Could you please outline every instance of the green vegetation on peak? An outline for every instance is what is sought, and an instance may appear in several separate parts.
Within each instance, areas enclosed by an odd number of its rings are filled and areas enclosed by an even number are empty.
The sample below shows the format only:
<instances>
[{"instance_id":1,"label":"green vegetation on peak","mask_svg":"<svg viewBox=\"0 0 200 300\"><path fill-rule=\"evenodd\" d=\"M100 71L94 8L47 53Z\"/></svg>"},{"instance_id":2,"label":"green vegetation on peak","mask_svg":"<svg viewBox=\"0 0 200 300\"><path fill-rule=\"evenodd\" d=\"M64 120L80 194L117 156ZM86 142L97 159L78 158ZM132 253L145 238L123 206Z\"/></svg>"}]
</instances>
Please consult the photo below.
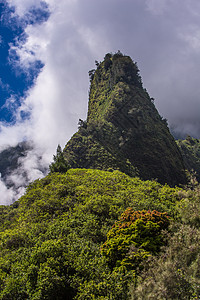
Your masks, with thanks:
<instances>
[{"instance_id":1,"label":"green vegetation on peak","mask_svg":"<svg viewBox=\"0 0 200 300\"><path fill-rule=\"evenodd\" d=\"M132 60L129 56L125 56L119 53L112 55L108 53L105 57L103 62L98 65L96 70L93 74L92 72L89 98L88 113L87 122L109 120L111 116L120 104L121 102L125 102L127 100L125 98L127 93L130 93L130 89L129 84L134 85L135 88L142 88L141 78L139 75L139 70L136 64Z\"/></svg>"},{"instance_id":2,"label":"green vegetation on peak","mask_svg":"<svg viewBox=\"0 0 200 300\"><path fill-rule=\"evenodd\" d=\"M107 53L102 63L96 63L97 69L89 72L91 82L89 98L87 121L81 123L78 131L67 144L64 149L64 155L69 164L73 168L92 168L106 170L113 169L117 169L131 176L139 176L143 179L156 179L162 183L167 183L173 186L177 184L184 184L186 180L183 161L179 150L167 126L166 120L161 118L152 100L145 89L142 86L142 82L137 65L130 57L117 52L115 55Z\"/></svg>"}]
</instances>

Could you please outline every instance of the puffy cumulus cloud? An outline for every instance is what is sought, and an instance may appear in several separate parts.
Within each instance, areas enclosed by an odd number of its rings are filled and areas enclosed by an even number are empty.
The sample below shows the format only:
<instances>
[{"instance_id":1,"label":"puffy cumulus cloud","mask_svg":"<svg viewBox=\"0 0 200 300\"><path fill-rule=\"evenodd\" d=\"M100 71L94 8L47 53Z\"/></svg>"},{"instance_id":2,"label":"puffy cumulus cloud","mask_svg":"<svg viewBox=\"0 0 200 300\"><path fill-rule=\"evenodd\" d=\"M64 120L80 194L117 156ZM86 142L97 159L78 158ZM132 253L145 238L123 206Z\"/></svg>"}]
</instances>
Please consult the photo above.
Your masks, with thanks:
<instances>
[{"instance_id":1,"label":"puffy cumulus cloud","mask_svg":"<svg viewBox=\"0 0 200 300\"><path fill-rule=\"evenodd\" d=\"M15 7L15 14L26 21L25 33L27 39L20 39L10 50L15 50L19 58L17 67L27 70L33 66L35 61L41 61L44 66L35 80L34 84L21 101L21 105L15 112L16 121L15 125L1 124L0 141L1 149L25 139L34 141L34 148L21 165L28 173L34 174L33 178L26 174L29 181L43 174L41 166L47 167L59 142L63 147L67 141L77 129L77 122L79 118L86 119L89 83L87 72L94 67L94 59L102 60L105 53L120 50L124 53L130 55L138 64L144 84L151 96L157 99L155 103L160 113L179 131L199 137L200 127L199 117L200 107L199 97L200 93L199 76L200 58L199 60L200 35L199 0L172 1L160 0L103 0L99 1L93 0L48 0L44 1L36 0L8 0L9 5ZM42 8L48 6L49 16L46 22L27 22L31 10L35 7ZM15 172L23 173L22 168ZM23 115L30 116L24 120ZM13 181L17 178L13 175Z\"/></svg>"}]
</instances>

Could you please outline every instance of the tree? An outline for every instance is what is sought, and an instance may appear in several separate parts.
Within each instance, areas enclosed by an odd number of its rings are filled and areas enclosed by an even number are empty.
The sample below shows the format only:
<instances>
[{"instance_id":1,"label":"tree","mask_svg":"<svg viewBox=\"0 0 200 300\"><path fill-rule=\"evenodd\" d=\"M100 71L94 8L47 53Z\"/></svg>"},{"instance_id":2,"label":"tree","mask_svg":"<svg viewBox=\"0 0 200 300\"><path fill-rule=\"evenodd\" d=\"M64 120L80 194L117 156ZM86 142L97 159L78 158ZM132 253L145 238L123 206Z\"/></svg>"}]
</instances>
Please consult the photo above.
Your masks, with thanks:
<instances>
[{"instance_id":1,"label":"tree","mask_svg":"<svg viewBox=\"0 0 200 300\"><path fill-rule=\"evenodd\" d=\"M49 167L50 171L50 173L58 172L60 173L64 173L70 168L67 162L64 157L63 152L60 145L58 145L56 155L53 156L53 161L50 165Z\"/></svg>"},{"instance_id":2,"label":"tree","mask_svg":"<svg viewBox=\"0 0 200 300\"><path fill-rule=\"evenodd\" d=\"M90 80L91 83L94 77L95 71L95 70L96 69L93 69L88 72Z\"/></svg>"},{"instance_id":3,"label":"tree","mask_svg":"<svg viewBox=\"0 0 200 300\"><path fill-rule=\"evenodd\" d=\"M82 119L79 119L78 124L78 129L83 128L85 128L86 130L87 126L87 121L83 121Z\"/></svg>"}]
</instances>

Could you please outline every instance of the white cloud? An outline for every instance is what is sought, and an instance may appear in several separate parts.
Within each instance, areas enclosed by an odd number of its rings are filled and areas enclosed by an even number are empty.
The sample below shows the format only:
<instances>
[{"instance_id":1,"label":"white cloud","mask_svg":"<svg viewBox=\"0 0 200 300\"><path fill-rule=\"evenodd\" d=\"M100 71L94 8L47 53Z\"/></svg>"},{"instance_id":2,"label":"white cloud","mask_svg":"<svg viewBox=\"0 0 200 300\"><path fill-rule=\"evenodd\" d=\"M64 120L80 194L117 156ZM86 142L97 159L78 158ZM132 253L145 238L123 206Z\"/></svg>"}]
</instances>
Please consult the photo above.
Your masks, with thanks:
<instances>
[{"instance_id":1,"label":"white cloud","mask_svg":"<svg viewBox=\"0 0 200 300\"><path fill-rule=\"evenodd\" d=\"M0 205L8 205L12 203L12 201L15 197L15 193L13 189L11 188L9 189L2 180L0 177Z\"/></svg>"},{"instance_id":2,"label":"white cloud","mask_svg":"<svg viewBox=\"0 0 200 300\"><path fill-rule=\"evenodd\" d=\"M27 129L26 122L22 123L17 123L15 126L11 125L1 122L0 125L0 151L4 150L5 149L9 146L13 146L17 145L17 143L23 140L23 139L26 135Z\"/></svg>"},{"instance_id":3,"label":"white cloud","mask_svg":"<svg viewBox=\"0 0 200 300\"><path fill-rule=\"evenodd\" d=\"M35 147L35 145L30 143L29 148L32 150L25 150L24 155L18 158L18 168L14 169L12 172L7 174L3 181L0 176L0 205L4 204L8 205L12 203L24 194L27 184L39 178L45 177L44 176L48 171L47 167L49 159L45 160L44 152L40 149Z\"/></svg>"}]
</instances>

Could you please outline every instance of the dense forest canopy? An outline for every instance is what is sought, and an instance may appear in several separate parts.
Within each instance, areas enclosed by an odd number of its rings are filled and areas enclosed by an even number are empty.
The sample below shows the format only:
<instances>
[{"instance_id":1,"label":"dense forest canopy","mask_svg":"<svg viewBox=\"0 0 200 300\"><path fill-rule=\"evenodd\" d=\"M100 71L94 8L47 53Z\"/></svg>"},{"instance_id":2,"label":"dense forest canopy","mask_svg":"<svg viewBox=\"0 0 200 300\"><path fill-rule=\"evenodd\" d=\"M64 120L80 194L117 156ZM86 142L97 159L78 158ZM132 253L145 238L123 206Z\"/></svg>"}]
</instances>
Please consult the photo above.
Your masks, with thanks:
<instances>
[{"instance_id":1,"label":"dense forest canopy","mask_svg":"<svg viewBox=\"0 0 200 300\"><path fill-rule=\"evenodd\" d=\"M72 169L63 174L57 172L50 174L43 179L36 181L29 186L25 195L11 206L0 206L0 222L0 299L135 299L141 299L142 295L154 294L159 296L152 299L164 299L164 295L169 292L175 296L166 299L194 299L199 293L199 276L197 271L199 260L200 219L199 186L194 186L185 190L178 188L171 188L167 185L162 185L154 181L143 181L138 178L132 178L118 171L108 172L98 170ZM168 270L169 281L164 280L167 264L172 264ZM155 273L155 277L151 278L148 274L152 268ZM175 277L179 285L171 290ZM157 265L163 266L163 271L160 266L158 277L155 269ZM164 288L157 290L157 284ZM147 285L149 280L151 288ZM191 294L195 297L188 298Z\"/></svg>"}]
</instances>

